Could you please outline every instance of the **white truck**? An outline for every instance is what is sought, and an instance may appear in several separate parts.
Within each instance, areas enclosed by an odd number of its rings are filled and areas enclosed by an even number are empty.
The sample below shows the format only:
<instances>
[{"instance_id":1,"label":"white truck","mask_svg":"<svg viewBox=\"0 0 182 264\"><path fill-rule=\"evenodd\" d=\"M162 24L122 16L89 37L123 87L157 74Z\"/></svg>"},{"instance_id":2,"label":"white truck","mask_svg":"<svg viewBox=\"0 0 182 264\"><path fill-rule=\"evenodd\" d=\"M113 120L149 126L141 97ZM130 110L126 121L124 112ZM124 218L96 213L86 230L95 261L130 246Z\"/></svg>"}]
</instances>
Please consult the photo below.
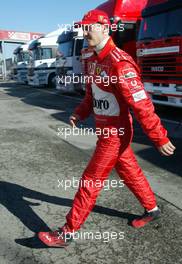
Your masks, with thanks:
<instances>
[{"instance_id":1,"label":"white truck","mask_svg":"<svg viewBox=\"0 0 182 264\"><path fill-rule=\"evenodd\" d=\"M28 44L23 44L21 45L16 48L13 53L14 54L14 58L13 75L13 79L17 82L23 84L28 82L27 75L27 66L30 60L30 53L28 49L28 48L29 45L32 41Z\"/></svg>"},{"instance_id":2,"label":"white truck","mask_svg":"<svg viewBox=\"0 0 182 264\"><path fill-rule=\"evenodd\" d=\"M82 50L84 41L83 36L83 32L81 28L76 29L72 28L69 30L65 31L59 36L57 41L58 45L58 48L56 60L56 89L60 90L64 92L82 92L83 90L83 86L80 80L82 78L78 78L82 75L81 51Z\"/></svg>"},{"instance_id":3,"label":"white truck","mask_svg":"<svg viewBox=\"0 0 182 264\"><path fill-rule=\"evenodd\" d=\"M57 49L58 46L57 41L58 36L63 32L63 29L59 29L50 33L45 36L33 41L29 46L29 51L30 49L32 53L32 57L29 63L28 68L28 84L32 86L36 86L40 87L42 86L55 87L56 83L56 67L55 63L56 59Z\"/></svg>"}]
</instances>

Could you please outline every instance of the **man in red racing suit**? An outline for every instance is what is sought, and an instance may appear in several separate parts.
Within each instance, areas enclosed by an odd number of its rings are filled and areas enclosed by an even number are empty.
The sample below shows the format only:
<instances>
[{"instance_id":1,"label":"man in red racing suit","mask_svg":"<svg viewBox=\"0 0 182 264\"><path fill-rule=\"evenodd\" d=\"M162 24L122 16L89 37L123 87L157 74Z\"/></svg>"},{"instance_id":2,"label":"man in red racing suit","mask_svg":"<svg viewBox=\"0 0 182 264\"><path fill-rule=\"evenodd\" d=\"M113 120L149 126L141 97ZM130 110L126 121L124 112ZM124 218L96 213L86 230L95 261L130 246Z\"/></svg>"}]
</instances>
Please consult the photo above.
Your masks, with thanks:
<instances>
[{"instance_id":1,"label":"man in red racing suit","mask_svg":"<svg viewBox=\"0 0 182 264\"><path fill-rule=\"evenodd\" d=\"M78 230L84 222L95 204L98 195L103 187L95 184L98 180L102 183L107 179L112 169L115 168L120 178L124 180L124 184L129 188L139 201L145 210L145 213L140 218L133 220L132 225L135 227L142 227L147 223L159 217L160 211L157 206L154 194L147 180L138 164L130 145L133 135L132 118L129 109L131 109L147 135L163 155L172 155L175 148L169 140L167 136L167 132L161 124L159 117L155 114L153 105L142 84L138 67L130 56L122 50L116 47L112 40L109 36L106 29L104 29L104 36L101 40L98 45L90 45L94 40L94 29L89 29L88 25L99 22L101 26L100 16L104 17L105 21L109 23L109 19L105 13L100 11L95 10L90 12L82 19L84 35L91 47L94 46L94 53L88 58L87 65L87 75L89 80L87 84L85 98L75 110L70 119L72 126L79 120L85 120L93 111L97 130L104 132L99 135L95 151L81 178L81 182L92 181L93 185L81 184L75 196L72 207L66 217L67 222L61 230L50 233L43 232L39 233L39 237L43 242L49 246L55 245L60 246L66 245L64 239L60 240L59 234ZM109 136L105 137L104 129L109 129ZM48 236L49 240L45 237Z\"/></svg>"}]
</instances>

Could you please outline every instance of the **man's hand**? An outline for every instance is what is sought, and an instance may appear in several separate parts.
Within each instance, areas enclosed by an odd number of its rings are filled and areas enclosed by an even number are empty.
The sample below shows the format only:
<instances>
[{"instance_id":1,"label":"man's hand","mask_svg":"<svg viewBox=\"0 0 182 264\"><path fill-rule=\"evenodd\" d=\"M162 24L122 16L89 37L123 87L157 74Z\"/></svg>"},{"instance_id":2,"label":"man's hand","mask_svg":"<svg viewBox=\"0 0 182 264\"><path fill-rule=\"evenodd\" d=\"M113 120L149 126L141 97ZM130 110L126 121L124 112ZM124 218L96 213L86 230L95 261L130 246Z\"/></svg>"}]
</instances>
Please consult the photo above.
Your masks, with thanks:
<instances>
[{"instance_id":1,"label":"man's hand","mask_svg":"<svg viewBox=\"0 0 182 264\"><path fill-rule=\"evenodd\" d=\"M168 156L175 154L174 153L174 151L176 148L170 141L169 142L160 147L158 147L159 152L163 155Z\"/></svg>"},{"instance_id":2,"label":"man's hand","mask_svg":"<svg viewBox=\"0 0 182 264\"><path fill-rule=\"evenodd\" d=\"M79 116L75 114L72 114L69 118L70 124L72 127L76 127L76 124L79 120Z\"/></svg>"}]
</instances>

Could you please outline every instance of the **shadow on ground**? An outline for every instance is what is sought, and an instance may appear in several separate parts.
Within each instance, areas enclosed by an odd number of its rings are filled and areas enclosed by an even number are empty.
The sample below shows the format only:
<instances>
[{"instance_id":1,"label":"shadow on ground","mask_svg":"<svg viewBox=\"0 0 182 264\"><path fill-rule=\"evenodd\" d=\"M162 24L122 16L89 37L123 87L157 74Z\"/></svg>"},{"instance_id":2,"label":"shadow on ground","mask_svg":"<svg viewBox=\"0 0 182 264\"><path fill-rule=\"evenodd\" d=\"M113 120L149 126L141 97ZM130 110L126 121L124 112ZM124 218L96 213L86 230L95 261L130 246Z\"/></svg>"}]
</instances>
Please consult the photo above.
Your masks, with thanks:
<instances>
[{"instance_id":1,"label":"shadow on ground","mask_svg":"<svg viewBox=\"0 0 182 264\"><path fill-rule=\"evenodd\" d=\"M52 196L39 192L23 187L19 185L7 182L0 181L0 203L5 207L6 207L9 212L15 216L30 230L36 234L37 232L42 231L50 231L49 227L46 224L32 209L31 207L40 205L39 201L50 203L62 206L71 207L72 205L72 201L71 199ZM93 212L110 216L119 217L123 219L128 219L128 224L138 215L117 211L117 210L95 205ZM47 247L39 241L36 236L30 238L20 239L16 239L15 242L24 246L35 248L43 248ZM33 199L38 200L38 202L29 202L23 198L29 198Z\"/></svg>"}]
</instances>

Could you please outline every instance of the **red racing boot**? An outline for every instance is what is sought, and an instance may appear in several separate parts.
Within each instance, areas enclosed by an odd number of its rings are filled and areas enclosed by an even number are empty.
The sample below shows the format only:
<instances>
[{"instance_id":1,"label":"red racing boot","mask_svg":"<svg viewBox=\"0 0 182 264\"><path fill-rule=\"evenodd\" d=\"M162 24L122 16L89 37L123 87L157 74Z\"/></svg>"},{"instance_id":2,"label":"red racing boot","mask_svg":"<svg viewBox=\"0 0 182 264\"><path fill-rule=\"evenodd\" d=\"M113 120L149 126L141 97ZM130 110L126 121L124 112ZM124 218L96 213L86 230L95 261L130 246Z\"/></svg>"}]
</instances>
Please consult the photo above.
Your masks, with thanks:
<instances>
[{"instance_id":1,"label":"red racing boot","mask_svg":"<svg viewBox=\"0 0 182 264\"><path fill-rule=\"evenodd\" d=\"M49 247L58 247L62 248L66 247L70 244L73 239L72 235L71 237L71 232L66 232L65 233L64 228L59 228L58 230L47 232L40 232L38 233L38 237L43 243Z\"/></svg>"},{"instance_id":2,"label":"red racing boot","mask_svg":"<svg viewBox=\"0 0 182 264\"><path fill-rule=\"evenodd\" d=\"M131 222L131 225L135 228L139 228L143 227L147 224L159 218L161 213L161 211L162 210L158 209L157 210L149 212L145 211L145 213L141 216L135 219Z\"/></svg>"}]
</instances>

